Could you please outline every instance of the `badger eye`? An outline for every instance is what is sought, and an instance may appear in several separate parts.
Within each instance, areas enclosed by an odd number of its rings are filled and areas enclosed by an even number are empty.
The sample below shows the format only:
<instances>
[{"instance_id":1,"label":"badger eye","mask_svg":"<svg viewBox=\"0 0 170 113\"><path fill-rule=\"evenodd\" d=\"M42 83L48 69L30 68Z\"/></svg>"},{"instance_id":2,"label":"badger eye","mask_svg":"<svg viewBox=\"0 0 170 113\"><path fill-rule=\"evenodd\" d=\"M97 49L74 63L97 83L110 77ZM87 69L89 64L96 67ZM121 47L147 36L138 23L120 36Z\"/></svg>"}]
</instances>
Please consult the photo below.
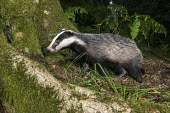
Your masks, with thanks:
<instances>
[{"instance_id":1,"label":"badger eye","mask_svg":"<svg viewBox=\"0 0 170 113\"><path fill-rule=\"evenodd\" d=\"M56 46L58 46L61 41L59 40L57 40L53 43L52 48L56 48Z\"/></svg>"},{"instance_id":2,"label":"badger eye","mask_svg":"<svg viewBox=\"0 0 170 113\"><path fill-rule=\"evenodd\" d=\"M59 40L56 40L56 41L57 46L60 42Z\"/></svg>"}]
</instances>

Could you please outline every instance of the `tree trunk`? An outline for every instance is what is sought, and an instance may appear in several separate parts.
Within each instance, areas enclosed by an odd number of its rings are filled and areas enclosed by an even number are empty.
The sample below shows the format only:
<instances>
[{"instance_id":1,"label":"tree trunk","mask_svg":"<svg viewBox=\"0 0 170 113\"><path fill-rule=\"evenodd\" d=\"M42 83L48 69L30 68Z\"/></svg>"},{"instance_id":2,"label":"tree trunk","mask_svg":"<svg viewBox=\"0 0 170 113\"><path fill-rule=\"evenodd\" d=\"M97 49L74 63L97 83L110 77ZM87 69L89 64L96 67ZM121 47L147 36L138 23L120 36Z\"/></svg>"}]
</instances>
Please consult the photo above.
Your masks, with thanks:
<instances>
[{"instance_id":1,"label":"tree trunk","mask_svg":"<svg viewBox=\"0 0 170 113\"><path fill-rule=\"evenodd\" d=\"M26 1L22 0L1 0L0 3L1 11L0 18L1 22L0 24L8 40L8 42L12 43L12 45L20 51L32 54L37 54L42 55L42 48L44 48L45 44L49 42L45 39L52 39L62 28L71 29L77 31L77 30L65 16L63 11L60 5L60 1L58 0L33 0L35 1L29 0Z\"/></svg>"}]
</instances>

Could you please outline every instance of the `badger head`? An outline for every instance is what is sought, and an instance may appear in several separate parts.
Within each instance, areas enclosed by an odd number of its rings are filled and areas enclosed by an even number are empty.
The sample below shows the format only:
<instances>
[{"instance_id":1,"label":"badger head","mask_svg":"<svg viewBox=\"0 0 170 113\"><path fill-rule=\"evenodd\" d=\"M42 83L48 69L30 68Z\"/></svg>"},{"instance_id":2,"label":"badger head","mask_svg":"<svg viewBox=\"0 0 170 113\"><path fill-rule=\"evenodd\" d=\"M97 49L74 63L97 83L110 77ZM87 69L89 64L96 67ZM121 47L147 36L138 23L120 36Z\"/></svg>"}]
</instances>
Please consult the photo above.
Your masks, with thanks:
<instances>
[{"instance_id":1,"label":"badger head","mask_svg":"<svg viewBox=\"0 0 170 113\"><path fill-rule=\"evenodd\" d=\"M82 40L75 36L75 32L74 32L70 30L64 30L64 29L59 33L58 34L56 37L55 36L51 43L47 48L48 51L53 53L57 52L62 49L71 46L69 45L76 43L74 44L85 45L85 44Z\"/></svg>"}]
</instances>

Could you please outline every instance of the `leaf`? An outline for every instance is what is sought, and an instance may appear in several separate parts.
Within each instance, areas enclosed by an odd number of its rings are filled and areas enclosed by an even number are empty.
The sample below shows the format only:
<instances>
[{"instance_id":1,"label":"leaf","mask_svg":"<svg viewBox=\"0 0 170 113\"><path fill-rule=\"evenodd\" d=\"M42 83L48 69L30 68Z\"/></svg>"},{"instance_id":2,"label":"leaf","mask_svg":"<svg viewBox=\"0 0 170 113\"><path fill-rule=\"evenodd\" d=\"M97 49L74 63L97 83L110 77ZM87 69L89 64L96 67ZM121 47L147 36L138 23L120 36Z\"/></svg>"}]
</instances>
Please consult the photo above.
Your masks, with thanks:
<instances>
[{"instance_id":1,"label":"leaf","mask_svg":"<svg viewBox=\"0 0 170 113\"><path fill-rule=\"evenodd\" d=\"M131 26L130 27L131 31L130 36L131 34L132 39L135 39L139 33L140 29L141 23L137 16L136 17Z\"/></svg>"},{"instance_id":2,"label":"leaf","mask_svg":"<svg viewBox=\"0 0 170 113\"><path fill-rule=\"evenodd\" d=\"M84 14L82 13L88 14L88 11L87 13L86 9L79 7L70 7L65 11L65 15L68 16L66 17L73 21L75 21L76 15L77 14Z\"/></svg>"},{"instance_id":3,"label":"leaf","mask_svg":"<svg viewBox=\"0 0 170 113\"><path fill-rule=\"evenodd\" d=\"M162 25L160 24L149 16L150 15L137 15L141 23L141 31L145 38L146 40L148 37L149 33L153 33L151 32L157 33L161 33L165 35L166 38L167 32L166 28Z\"/></svg>"}]
</instances>

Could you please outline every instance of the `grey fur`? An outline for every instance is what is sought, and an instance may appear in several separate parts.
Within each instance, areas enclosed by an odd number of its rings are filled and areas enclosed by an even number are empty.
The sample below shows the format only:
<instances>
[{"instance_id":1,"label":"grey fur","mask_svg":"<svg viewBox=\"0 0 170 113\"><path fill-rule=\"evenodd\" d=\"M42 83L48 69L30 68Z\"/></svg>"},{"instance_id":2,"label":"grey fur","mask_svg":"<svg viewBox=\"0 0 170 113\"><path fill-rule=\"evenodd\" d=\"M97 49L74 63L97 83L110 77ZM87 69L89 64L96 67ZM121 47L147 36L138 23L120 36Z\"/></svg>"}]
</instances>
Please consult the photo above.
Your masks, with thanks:
<instances>
[{"instance_id":1,"label":"grey fur","mask_svg":"<svg viewBox=\"0 0 170 113\"><path fill-rule=\"evenodd\" d=\"M65 32L60 33L63 34L65 33L67 35L62 35L63 36L59 38L61 39L62 38L62 41L69 38L69 36L79 41L75 41L70 45L68 47L72 48L77 51L81 53L86 53L87 57L87 61L92 64L99 63L104 66L108 64L106 63L112 64L114 67L116 64L116 70L118 74L117 76L120 77L124 76L128 72L130 76L139 82L142 82L142 74L140 70L139 66L143 59L141 51L139 49L136 44L134 40L118 35L106 33L100 34L83 34L74 32L69 30L65 30ZM99 73L103 75L103 72L98 68ZM59 39L56 38L55 41L59 40ZM54 50L55 50L55 48L50 48ZM50 50L49 48L51 47L48 47L49 51ZM81 43L78 42L82 41L81 42ZM51 46L52 47L52 43Z\"/></svg>"},{"instance_id":2,"label":"grey fur","mask_svg":"<svg viewBox=\"0 0 170 113\"><path fill-rule=\"evenodd\" d=\"M86 44L87 45L83 47L86 49L86 50L90 55L100 59L101 58L107 59L111 61L115 61L121 63L127 63L135 58L137 60L141 61L143 58L141 52L138 48L134 40L127 38L125 38L119 35L109 34L110 33L98 34L79 34L75 33L75 36L79 38L85 42Z\"/></svg>"}]
</instances>

